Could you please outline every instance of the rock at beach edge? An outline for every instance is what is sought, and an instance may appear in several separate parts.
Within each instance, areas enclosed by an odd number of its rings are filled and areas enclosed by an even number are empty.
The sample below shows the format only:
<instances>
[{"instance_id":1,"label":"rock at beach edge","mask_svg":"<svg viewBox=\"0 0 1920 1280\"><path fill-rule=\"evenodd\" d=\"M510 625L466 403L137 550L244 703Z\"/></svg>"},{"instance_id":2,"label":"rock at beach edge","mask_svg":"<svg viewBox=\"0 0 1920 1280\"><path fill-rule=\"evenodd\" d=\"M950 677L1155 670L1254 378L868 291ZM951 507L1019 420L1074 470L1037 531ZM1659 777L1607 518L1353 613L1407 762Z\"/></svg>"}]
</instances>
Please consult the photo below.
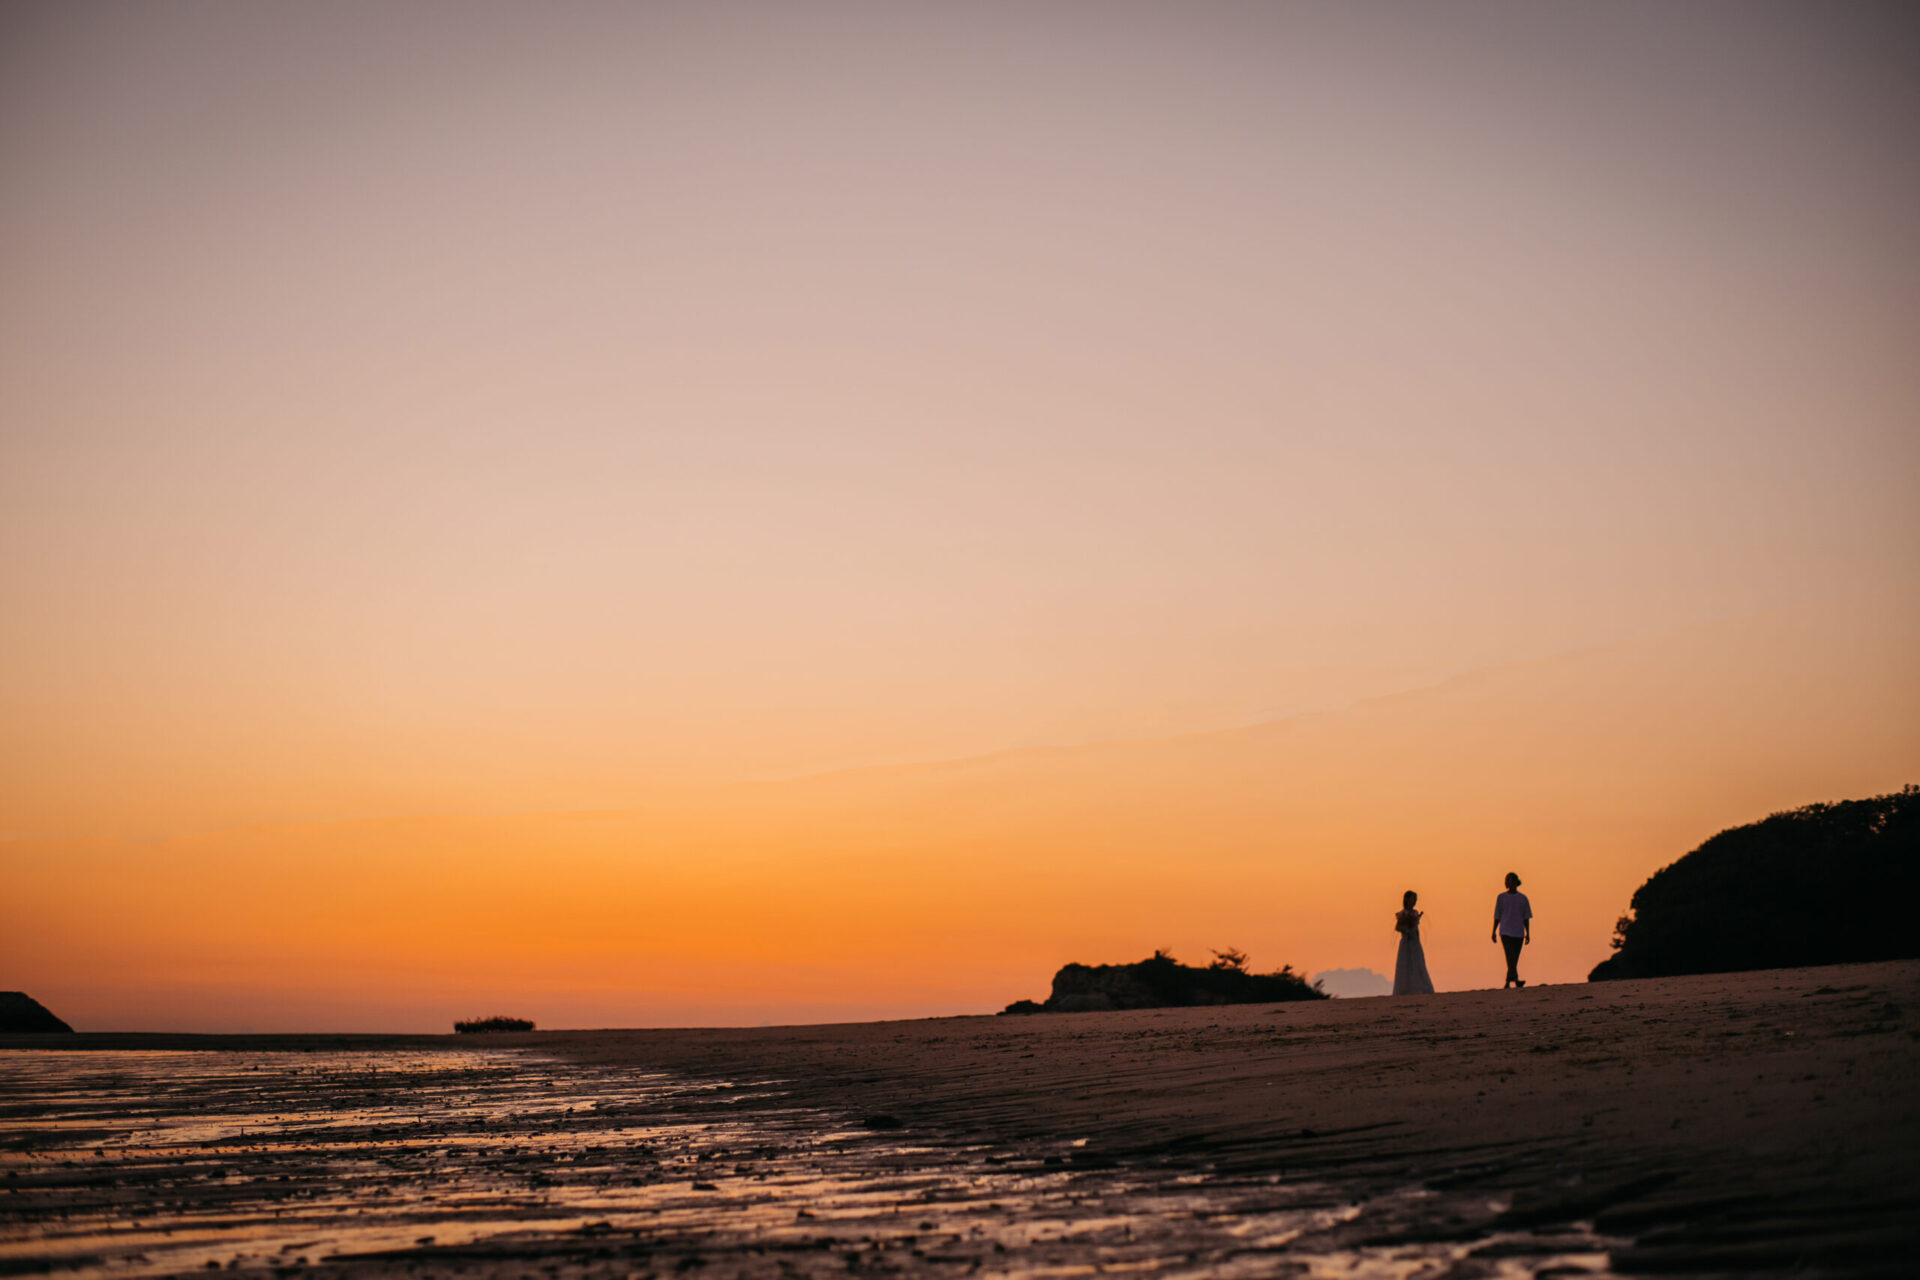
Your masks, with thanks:
<instances>
[{"instance_id":1,"label":"rock at beach edge","mask_svg":"<svg viewBox=\"0 0 1920 1280\"><path fill-rule=\"evenodd\" d=\"M0 1034L33 1034L42 1033L73 1034L73 1028L23 992L0 992Z\"/></svg>"}]
</instances>

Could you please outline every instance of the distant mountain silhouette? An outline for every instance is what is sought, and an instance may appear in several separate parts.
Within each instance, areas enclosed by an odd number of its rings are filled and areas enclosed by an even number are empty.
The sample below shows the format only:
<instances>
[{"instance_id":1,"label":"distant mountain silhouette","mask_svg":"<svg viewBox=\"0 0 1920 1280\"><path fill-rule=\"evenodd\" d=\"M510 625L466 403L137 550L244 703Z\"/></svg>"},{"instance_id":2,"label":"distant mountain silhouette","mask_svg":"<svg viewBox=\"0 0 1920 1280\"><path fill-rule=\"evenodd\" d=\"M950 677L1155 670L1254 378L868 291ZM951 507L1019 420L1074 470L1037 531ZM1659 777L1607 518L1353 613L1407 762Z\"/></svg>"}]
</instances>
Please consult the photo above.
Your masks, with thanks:
<instances>
[{"instance_id":1,"label":"distant mountain silhouette","mask_svg":"<svg viewBox=\"0 0 1920 1280\"><path fill-rule=\"evenodd\" d=\"M1592 969L1590 981L1920 957L1920 787L1909 786L1899 793L1832 804L1815 804L1721 832L1648 879L1632 896L1632 916L1620 919L1614 941L1616 954Z\"/></svg>"},{"instance_id":2,"label":"distant mountain silhouette","mask_svg":"<svg viewBox=\"0 0 1920 1280\"><path fill-rule=\"evenodd\" d=\"M1393 985L1387 977L1366 967L1327 970L1315 975L1312 984L1334 998L1357 998L1389 995Z\"/></svg>"},{"instance_id":3,"label":"distant mountain silhouette","mask_svg":"<svg viewBox=\"0 0 1920 1280\"><path fill-rule=\"evenodd\" d=\"M23 992L0 992L0 1033L12 1034L33 1033L73 1033L73 1028Z\"/></svg>"},{"instance_id":4,"label":"distant mountain silhouette","mask_svg":"<svg viewBox=\"0 0 1920 1280\"><path fill-rule=\"evenodd\" d=\"M1183 965L1163 951L1133 964L1089 966L1073 962L1059 969L1053 980L1051 996L1043 1003L1023 999L1008 1006L1003 1013L1072 1012L1326 999L1326 995L1286 966L1276 973L1256 974L1245 970L1246 956L1230 949L1205 968Z\"/></svg>"}]
</instances>

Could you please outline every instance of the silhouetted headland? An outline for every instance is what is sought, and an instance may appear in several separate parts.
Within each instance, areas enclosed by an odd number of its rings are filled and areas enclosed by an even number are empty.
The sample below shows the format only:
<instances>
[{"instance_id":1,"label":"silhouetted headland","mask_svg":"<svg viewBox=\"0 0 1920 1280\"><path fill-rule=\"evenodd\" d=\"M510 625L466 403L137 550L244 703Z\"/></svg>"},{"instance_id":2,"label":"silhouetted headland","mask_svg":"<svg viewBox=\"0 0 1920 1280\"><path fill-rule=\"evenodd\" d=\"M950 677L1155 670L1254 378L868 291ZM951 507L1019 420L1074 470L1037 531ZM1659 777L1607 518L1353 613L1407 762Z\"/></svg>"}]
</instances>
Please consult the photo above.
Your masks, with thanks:
<instances>
[{"instance_id":1,"label":"silhouetted headland","mask_svg":"<svg viewBox=\"0 0 1920 1280\"><path fill-rule=\"evenodd\" d=\"M38 1034L42 1033L73 1034L73 1028L23 991L0 992L0 1034Z\"/></svg>"},{"instance_id":2,"label":"silhouetted headland","mask_svg":"<svg viewBox=\"0 0 1920 1280\"><path fill-rule=\"evenodd\" d=\"M1920 924L1915 915L1916 894L1920 892L1920 787L1910 785L1898 793L1831 804L1814 804L1721 832L1649 878L1632 896L1632 916L1620 918L1613 942L1617 953L1591 970L1592 981L1920 958Z\"/></svg>"},{"instance_id":3,"label":"silhouetted headland","mask_svg":"<svg viewBox=\"0 0 1920 1280\"><path fill-rule=\"evenodd\" d=\"M1246 971L1246 955L1231 949L1217 953L1214 962L1205 968L1183 965L1163 950L1132 964L1090 966L1077 963L1066 964L1054 976L1051 994L1044 1003L1021 999L1008 1006L1003 1013L1077 1012L1327 999L1327 995L1285 966L1275 973L1259 974Z\"/></svg>"}]
</instances>

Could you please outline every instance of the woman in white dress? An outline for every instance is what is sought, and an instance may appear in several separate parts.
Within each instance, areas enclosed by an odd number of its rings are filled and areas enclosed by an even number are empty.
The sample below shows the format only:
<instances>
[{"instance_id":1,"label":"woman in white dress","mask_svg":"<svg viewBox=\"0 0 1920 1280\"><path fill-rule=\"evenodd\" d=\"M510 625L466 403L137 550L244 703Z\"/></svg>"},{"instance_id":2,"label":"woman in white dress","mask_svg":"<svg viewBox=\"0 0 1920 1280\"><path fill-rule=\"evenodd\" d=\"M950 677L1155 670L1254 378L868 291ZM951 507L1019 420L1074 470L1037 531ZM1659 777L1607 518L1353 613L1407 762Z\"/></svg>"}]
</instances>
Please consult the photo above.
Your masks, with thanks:
<instances>
[{"instance_id":1,"label":"woman in white dress","mask_svg":"<svg viewBox=\"0 0 1920 1280\"><path fill-rule=\"evenodd\" d=\"M1392 993L1396 995L1431 994L1435 991L1427 969L1419 933L1419 923L1423 913L1414 909L1417 898L1417 892L1409 890L1403 896L1404 907L1396 916L1395 930L1402 936L1399 945Z\"/></svg>"}]
</instances>

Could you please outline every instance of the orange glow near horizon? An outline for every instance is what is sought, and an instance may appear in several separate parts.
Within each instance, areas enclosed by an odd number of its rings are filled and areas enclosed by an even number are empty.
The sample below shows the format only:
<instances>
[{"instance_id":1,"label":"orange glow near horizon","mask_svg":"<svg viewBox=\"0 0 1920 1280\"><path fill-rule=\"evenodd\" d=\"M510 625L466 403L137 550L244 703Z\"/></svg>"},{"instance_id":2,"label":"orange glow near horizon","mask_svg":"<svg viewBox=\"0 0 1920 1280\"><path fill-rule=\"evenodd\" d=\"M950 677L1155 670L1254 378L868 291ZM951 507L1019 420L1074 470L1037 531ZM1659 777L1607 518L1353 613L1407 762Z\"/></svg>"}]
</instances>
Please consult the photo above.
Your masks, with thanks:
<instances>
[{"instance_id":1,"label":"orange glow near horizon","mask_svg":"<svg viewBox=\"0 0 1920 1280\"><path fill-rule=\"evenodd\" d=\"M1040 995L1058 963L1133 960L1162 945L1195 962L1231 943L1269 966L1391 968L1390 914L1402 886L1421 890L1431 966L1442 989L1487 984L1499 971L1485 928L1502 873L1520 868L1540 916L1528 964L1537 981L1579 981L1641 878L1718 829L1791 804L1896 786L1920 773L1913 718L1866 733L1893 688L1914 709L1915 687L1896 684L1920 624L1856 602L1495 670L1396 698L1242 729L683 792L640 810L243 827L138 843L104 840L16 842L10 939L43 967L27 976L93 1026L424 1029L498 1005L555 1026L822 1020L992 1010L1015 998ZM1861 643L1863 623L1893 643Z\"/></svg>"},{"instance_id":2,"label":"orange glow near horizon","mask_svg":"<svg viewBox=\"0 0 1920 1280\"><path fill-rule=\"evenodd\" d=\"M1727 824L1920 781L1920 392L1914 29L1898 16L1807 8L1542 13L1527 7L861 5L101 7L29 2L0 15L0 975L86 1029L441 1029L454 1017L503 1011L558 1025L794 1021L988 1011L1044 991L1056 966L1239 946L1261 967L1390 969L1400 891L1421 891L1431 971L1442 990L1498 981L1487 921L1502 872L1519 870L1537 908L1536 980L1584 977L1638 882Z\"/></svg>"}]
</instances>

